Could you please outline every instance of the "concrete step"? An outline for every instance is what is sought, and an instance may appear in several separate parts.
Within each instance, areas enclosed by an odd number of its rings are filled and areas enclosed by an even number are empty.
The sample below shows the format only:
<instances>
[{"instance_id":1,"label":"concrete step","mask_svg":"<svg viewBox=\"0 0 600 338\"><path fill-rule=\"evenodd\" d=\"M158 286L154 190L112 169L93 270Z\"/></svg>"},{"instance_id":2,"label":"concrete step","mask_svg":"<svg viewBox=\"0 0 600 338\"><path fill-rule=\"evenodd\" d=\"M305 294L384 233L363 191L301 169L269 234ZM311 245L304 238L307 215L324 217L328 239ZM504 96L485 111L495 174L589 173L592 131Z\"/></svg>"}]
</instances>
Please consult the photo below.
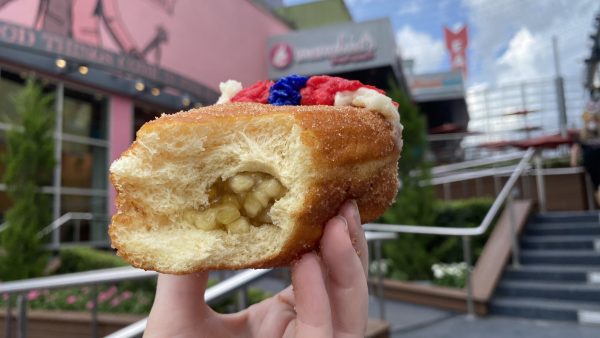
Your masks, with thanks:
<instances>
[{"instance_id":1,"label":"concrete step","mask_svg":"<svg viewBox=\"0 0 600 338\"><path fill-rule=\"evenodd\" d=\"M600 228L600 224L596 222L565 222L545 223L541 223L529 222L526 226L527 229L553 229L560 228L583 227L595 227Z\"/></svg>"},{"instance_id":2,"label":"concrete step","mask_svg":"<svg viewBox=\"0 0 600 338\"><path fill-rule=\"evenodd\" d=\"M524 265L534 265L538 264L545 265L566 265L589 266L600 266L600 252L588 250L523 250L520 254L520 262Z\"/></svg>"},{"instance_id":3,"label":"concrete step","mask_svg":"<svg viewBox=\"0 0 600 338\"><path fill-rule=\"evenodd\" d=\"M581 212L577 211L578 212L555 212L540 214L538 214L530 218L530 222L543 223L554 223L577 222L600 222L600 213L597 211L589 212L591 211L585 211Z\"/></svg>"},{"instance_id":4,"label":"concrete step","mask_svg":"<svg viewBox=\"0 0 600 338\"><path fill-rule=\"evenodd\" d=\"M591 223L571 224L558 223L554 224L527 224L523 236L600 236L600 225Z\"/></svg>"},{"instance_id":5,"label":"concrete step","mask_svg":"<svg viewBox=\"0 0 600 338\"><path fill-rule=\"evenodd\" d=\"M559 301L559 300L599 304L600 300L600 285L596 284L578 283L549 283L533 281L502 281L497 288L495 296L500 297L523 298L531 298L538 299Z\"/></svg>"},{"instance_id":6,"label":"concrete step","mask_svg":"<svg viewBox=\"0 0 600 338\"><path fill-rule=\"evenodd\" d=\"M600 266L583 266L561 265L523 265L519 268L514 268L509 264L505 270L503 276L503 281L542 281L548 283L576 282L589 283L600 283Z\"/></svg>"},{"instance_id":7,"label":"concrete step","mask_svg":"<svg viewBox=\"0 0 600 338\"><path fill-rule=\"evenodd\" d=\"M557 320L574 321L589 324L596 324L600 323L600 304L594 304L579 302L544 300L532 298L521 298L500 297L493 299L490 303L490 312L494 314L534 319Z\"/></svg>"},{"instance_id":8,"label":"concrete step","mask_svg":"<svg viewBox=\"0 0 600 338\"><path fill-rule=\"evenodd\" d=\"M552 249L563 250L595 250L600 251L600 236L596 237L592 236L525 236L521 238L520 247L524 250L532 250L539 249L548 250Z\"/></svg>"}]
</instances>

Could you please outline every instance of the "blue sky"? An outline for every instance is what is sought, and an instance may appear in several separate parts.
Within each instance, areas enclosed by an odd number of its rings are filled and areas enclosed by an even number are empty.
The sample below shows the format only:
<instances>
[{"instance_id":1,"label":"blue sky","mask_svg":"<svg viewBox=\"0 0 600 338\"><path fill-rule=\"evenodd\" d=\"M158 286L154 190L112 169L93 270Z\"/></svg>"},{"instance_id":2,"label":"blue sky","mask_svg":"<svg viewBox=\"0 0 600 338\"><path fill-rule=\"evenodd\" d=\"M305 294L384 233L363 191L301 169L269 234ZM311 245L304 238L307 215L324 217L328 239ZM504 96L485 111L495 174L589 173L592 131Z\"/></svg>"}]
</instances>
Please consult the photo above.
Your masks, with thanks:
<instances>
[{"instance_id":1,"label":"blue sky","mask_svg":"<svg viewBox=\"0 0 600 338\"><path fill-rule=\"evenodd\" d=\"M552 36L557 36L562 74L567 77L580 77L583 72L583 60L589 56L589 35L592 31L594 14L600 10L600 2L596 0L345 0L355 21L360 21L388 17L395 29L399 51L404 57L415 58L416 71L421 73L447 70L450 66L443 39L443 26L455 27L465 23L469 30L468 64L469 68L469 86L487 85L550 77L554 75L552 52ZM283 0L288 5L307 2L311 0Z\"/></svg>"}]
</instances>

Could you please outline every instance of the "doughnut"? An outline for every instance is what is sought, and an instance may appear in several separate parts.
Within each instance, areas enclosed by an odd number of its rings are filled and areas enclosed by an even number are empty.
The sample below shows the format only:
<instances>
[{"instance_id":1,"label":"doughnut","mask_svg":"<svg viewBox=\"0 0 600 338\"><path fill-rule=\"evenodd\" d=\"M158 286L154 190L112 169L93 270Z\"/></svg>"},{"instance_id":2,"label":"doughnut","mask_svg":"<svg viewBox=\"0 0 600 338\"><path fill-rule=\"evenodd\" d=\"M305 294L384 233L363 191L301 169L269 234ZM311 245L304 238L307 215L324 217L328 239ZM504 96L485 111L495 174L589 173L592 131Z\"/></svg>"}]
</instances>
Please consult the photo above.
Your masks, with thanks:
<instances>
[{"instance_id":1,"label":"doughnut","mask_svg":"<svg viewBox=\"0 0 600 338\"><path fill-rule=\"evenodd\" d=\"M222 95L216 104L173 114L165 114L141 127L134 142L110 167L110 179L117 193L115 200L117 210L108 229L111 241L118 254L135 267L173 274L184 274L209 270L276 267L288 265L304 253L317 249L326 222L335 215L346 200L356 199L363 223L374 220L393 202L398 188L398 162L402 146L400 121L396 104L378 89L353 81L327 76L302 77L294 75L275 81L262 81L244 89L239 82L229 81L221 84Z\"/></svg>"}]
</instances>

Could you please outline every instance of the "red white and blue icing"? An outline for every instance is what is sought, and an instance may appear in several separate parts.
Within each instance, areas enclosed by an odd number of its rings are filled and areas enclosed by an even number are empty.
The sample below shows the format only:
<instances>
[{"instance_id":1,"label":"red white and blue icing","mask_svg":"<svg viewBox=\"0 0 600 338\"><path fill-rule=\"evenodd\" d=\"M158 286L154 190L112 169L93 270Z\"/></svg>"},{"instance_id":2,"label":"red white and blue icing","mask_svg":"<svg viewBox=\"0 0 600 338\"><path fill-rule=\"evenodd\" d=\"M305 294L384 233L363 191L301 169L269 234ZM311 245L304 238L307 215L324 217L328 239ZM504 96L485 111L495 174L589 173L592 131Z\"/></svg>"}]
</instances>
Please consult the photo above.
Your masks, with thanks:
<instances>
[{"instance_id":1,"label":"red white and blue icing","mask_svg":"<svg viewBox=\"0 0 600 338\"><path fill-rule=\"evenodd\" d=\"M400 146L402 127L396 103L386 96L384 91L356 80L349 80L337 77L322 75L308 77L296 75L291 75L282 78L277 81L263 80L243 89L239 81L229 80L220 84L221 96L216 104L231 102L252 102L276 105L314 105L351 106L365 108L371 111L380 113L392 125Z\"/></svg>"}]
</instances>

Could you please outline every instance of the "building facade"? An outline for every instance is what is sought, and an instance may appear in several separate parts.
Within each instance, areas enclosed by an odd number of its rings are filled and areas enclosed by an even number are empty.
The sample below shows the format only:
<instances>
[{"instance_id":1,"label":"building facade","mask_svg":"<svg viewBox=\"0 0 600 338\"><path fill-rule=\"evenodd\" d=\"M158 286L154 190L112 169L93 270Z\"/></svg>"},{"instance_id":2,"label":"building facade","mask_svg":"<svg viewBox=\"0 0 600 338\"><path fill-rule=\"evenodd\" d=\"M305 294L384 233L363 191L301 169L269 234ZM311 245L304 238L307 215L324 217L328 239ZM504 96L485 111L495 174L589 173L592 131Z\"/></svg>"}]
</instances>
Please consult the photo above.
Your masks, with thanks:
<instances>
[{"instance_id":1,"label":"building facade","mask_svg":"<svg viewBox=\"0 0 600 338\"><path fill-rule=\"evenodd\" d=\"M114 191L108 180L108 167L132 142L136 130L145 122L164 112L174 112L196 106L212 104L217 100L219 82L231 78L238 79L246 85L268 77L266 48L269 36L287 33L291 29L268 11L248 1L184 0L94 0L1 0L0 5L0 152L5 149L5 132L11 128L15 109L11 99L22 87L27 77L34 76L47 92L55 95L56 124L55 131L56 168L53 182L41 190L52 195L54 219L68 212L89 212L106 215L113 212ZM0 212L5 212L10 206L4 185L0 185ZM0 174L5 167L0 163Z\"/></svg>"}]
</instances>

